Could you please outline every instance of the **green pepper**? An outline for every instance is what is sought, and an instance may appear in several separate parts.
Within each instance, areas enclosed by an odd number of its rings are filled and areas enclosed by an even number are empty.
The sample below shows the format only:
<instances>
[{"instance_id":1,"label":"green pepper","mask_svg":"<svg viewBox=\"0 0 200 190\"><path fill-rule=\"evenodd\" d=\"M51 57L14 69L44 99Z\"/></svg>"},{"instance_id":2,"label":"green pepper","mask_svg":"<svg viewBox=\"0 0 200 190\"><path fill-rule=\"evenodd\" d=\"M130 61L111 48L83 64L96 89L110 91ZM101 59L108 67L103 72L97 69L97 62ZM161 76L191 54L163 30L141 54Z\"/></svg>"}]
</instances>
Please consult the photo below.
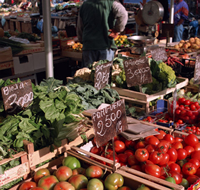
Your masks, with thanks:
<instances>
[{"instance_id":1,"label":"green pepper","mask_svg":"<svg viewBox=\"0 0 200 190\"><path fill-rule=\"evenodd\" d=\"M124 180L122 176L120 174L116 173L111 173L113 174L109 174L106 178L104 184L107 190L115 190L122 186L123 186Z\"/></svg>"}]
</instances>

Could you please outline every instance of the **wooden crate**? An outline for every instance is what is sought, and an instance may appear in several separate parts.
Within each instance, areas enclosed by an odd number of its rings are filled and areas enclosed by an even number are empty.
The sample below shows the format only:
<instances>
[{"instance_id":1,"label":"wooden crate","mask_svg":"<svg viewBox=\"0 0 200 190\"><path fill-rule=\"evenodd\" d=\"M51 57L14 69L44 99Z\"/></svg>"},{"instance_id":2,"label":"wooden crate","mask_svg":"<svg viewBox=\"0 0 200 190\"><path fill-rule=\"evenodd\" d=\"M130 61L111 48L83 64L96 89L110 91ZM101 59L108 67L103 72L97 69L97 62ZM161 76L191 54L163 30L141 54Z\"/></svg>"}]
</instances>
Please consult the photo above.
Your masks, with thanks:
<instances>
[{"instance_id":1,"label":"wooden crate","mask_svg":"<svg viewBox=\"0 0 200 190\"><path fill-rule=\"evenodd\" d=\"M62 140L62 145L59 147L53 147L55 148L53 152L50 151L50 146L48 147L46 147L36 151L34 151L34 144L32 143L28 143L27 147L28 157L31 170L32 168L33 170L36 166L37 165L43 162L51 159L67 151L72 146L76 146L84 142L80 135L74 141L68 142L68 140L66 139ZM93 128L90 128L86 133L87 138L89 139L94 137L94 133Z\"/></svg>"},{"instance_id":2,"label":"wooden crate","mask_svg":"<svg viewBox=\"0 0 200 190\"><path fill-rule=\"evenodd\" d=\"M33 33L32 30L32 26L31 22L21 22L21 32L30 33L30 34Z\"/></svg>"},{"instance_id":3,"label":"wooden crate","mask_svg":"<svg viewBox=\"0 0 200 190\"><path fill-rule=\"evenodd\" d=\"M146 179L142 176L135 175L120 169L119 169L114 172L123 176L124 180L124 186L127 186L131 188L134 187L135 189L139 187L142 183L143 184L148 187L152 189L150 190L169 190L171 189L163 186L164 185L158 184L156 183L147 179ZM84 156L80 154L73 150L69 150L66 152L66 156L73 156L75 157L81 162L82 166L82 167L90 165L95 165L101 167L105 174L105 178L109 173L110 175L112 172L106 165L100 164L94 160L93 160L88 157L89 155ZM53 171L57 169L61 164L62 166L62 159L65 157L61 157L57 159L52 161L49 163L42 166L38 168L33 171L32 175L33 177L34 172L37 171L42 168L47 168L51 171ZM20 186L23 182L21 182L9 190L18 190ZM25 181L30 181L33 179L31 178ZM178 190L182 190L184 189L180 189Z\"/></svg>"},{"instance_id":4,"label":"wooden crate","mask_svg":"<svg viewBox=\"0 0 200 190\"><path fill-rule=\"evenodd\" d=\"M25 179L27 179L29 172L30 174L30 169L28 160L28 156L27 152L23 151L16 154L11 158L4 159L0 161L0 165L6 164L7 163L11 161L19 158L21 163L21 164L17 166L5 171L4 174L0 175L0 190L2 186L11 182L22 177ZM24 141L25 148L27 142Z\"/></svg>"},{"instance_id":5,"label":"wooden crate","mask_svg":"<svg viewBox=\"0 0 200 190\"><path fill-rule=\"evenodd\" d=\"M111 87L118 92L121 98L125 99L125 101L133 103L138 103L136 104L142 105L146 112L147 114L150 110L149 105L150 102L159 98L163 99L165 95L169 94L173 92L174 92L175 88L168 88L157 93L150 95L139 92L133 91L132 90L115 87ZM188 85L189 80L187 78L177 77L177 79L179 82L176 86L177 89L179 89L183 88Z\"/></svg>"},{"instance_id":6,"label":"wooden crate","mask_svg":"<svg viewBox=\"0 0 200 190\"><path fill-rule=\"evenodd\" d=\"M188 87L187 85L185 89L186 91L187 92L198 93L199 92L199 88L197 86L193 85L188 85Z\"/></svg>"},{"instance_id":7,"label":"wooden crate","mask_svg":"<svg viewBox=\"0 0 200 190\"><path fill-rule=\"evenodd\" d=\"M67 57L77 60L82 60L82 52L74 52L76 51L72 52L74 51L63 50L62 51L61 55L65 57Z\"/></svg>"}]
</instances>

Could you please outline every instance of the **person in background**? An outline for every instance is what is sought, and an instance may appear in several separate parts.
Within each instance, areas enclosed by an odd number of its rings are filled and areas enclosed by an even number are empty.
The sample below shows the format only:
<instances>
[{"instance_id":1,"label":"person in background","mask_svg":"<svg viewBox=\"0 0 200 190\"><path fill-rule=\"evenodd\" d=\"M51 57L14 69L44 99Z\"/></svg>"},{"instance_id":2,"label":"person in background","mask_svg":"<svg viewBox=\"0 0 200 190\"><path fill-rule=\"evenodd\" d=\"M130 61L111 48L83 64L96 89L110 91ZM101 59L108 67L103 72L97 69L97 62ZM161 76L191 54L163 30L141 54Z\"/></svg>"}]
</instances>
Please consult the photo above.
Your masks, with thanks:
<instances>
[{"instance_id":1,"label":"person in background","mask_svg":"<svg viewBox=\"0 0 200 190\"><path fill-rule=\"evenodd\" d=\"M21 0L21 2L18 7L24 10L28 10L29 6L30 8L32 4L30 4L32 3L26 0Z\"/></svg>"},{"instance_id":2,"label":"person in background","mask_svg":"<svg viewBox=\"0 0 200 190\"><path fill-rule=\"evenodd\" d=\"M183 0L175 0L174 7L174 37L173 41L176 42L178 42L182 40L183 32L184 28L183 27L184 20L188 19L189 8L188 7L187 3Z\"/></svg>"},{"instance_id":3,"label":"person in background","mask_svg":"<svg viewBox=\"0 0 200 190\"><path fill-rule=\"evenodd\" d=\"M86 0L82 5L79 12L77 26L77 33L78 39L83 45L82 63L84 67L88 67L88 65L96 61L102 60L106 60L110 61L113 60L115 51L117 48L114 42L114 38L118 36L119 33L123 31L127 22L128 18L128 14L125 8L119 1L113 0Z\"/></svg>"}]
</instances>

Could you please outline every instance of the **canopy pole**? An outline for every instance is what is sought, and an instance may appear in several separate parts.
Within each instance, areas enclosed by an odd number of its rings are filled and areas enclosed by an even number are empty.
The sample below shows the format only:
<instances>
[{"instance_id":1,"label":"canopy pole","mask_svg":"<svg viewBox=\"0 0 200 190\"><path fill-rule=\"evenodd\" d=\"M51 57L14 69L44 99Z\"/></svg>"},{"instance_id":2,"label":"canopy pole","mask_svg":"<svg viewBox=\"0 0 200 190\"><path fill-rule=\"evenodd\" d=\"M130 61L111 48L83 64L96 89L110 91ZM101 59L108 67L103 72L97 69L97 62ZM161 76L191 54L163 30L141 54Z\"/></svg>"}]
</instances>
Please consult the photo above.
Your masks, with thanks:
<instances>
[{"instance_id":1,"label":"canopy pole","mask_svg":"<svg viewBox=\"0 0 200 190\"><path fill-rule=\"evenodd\" d=\"M42 0L43 17L44 35L45 52L46 70L46 78L53 77L54 77L53 66L53 59L52 42L52 35L51 22L51 18L50 9L51 11L50 5L50 1L48 0Z\"/></svg>"},{"instance_id":2,"label":"canopy pole","mask_svg":"<svg viewBox=\"0 0 200 190\"><path fill-rule=\"evenodd\" d=\"M169 20L170 24L174 24L174 0L171 0L170 5L170 16ZM172 43L172 37L170 37L169 42Z\"/></svg>"}]
</instances>

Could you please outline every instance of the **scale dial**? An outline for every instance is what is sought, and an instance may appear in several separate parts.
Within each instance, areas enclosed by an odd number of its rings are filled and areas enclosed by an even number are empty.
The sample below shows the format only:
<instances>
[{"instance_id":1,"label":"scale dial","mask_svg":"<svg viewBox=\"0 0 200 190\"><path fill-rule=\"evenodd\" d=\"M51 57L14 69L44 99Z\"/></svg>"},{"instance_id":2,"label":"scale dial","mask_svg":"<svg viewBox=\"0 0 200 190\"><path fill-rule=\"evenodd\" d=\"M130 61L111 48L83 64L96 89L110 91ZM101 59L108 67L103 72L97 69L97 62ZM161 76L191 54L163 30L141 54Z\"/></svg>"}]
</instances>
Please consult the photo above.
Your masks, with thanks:
<instances>
[{"instance_id":1,"label":"scale dial","mask_svg":"<svg viewBox=\"0 0 200 190\"><path fill-rule=\"evenodd\" d=\"M142 12L142 17L145 24L149 25L153 25L161 20L162 20L164 13L164 9L161 3L157 1L150 1L144 5Z\"/></svg>"}]
</instances>

